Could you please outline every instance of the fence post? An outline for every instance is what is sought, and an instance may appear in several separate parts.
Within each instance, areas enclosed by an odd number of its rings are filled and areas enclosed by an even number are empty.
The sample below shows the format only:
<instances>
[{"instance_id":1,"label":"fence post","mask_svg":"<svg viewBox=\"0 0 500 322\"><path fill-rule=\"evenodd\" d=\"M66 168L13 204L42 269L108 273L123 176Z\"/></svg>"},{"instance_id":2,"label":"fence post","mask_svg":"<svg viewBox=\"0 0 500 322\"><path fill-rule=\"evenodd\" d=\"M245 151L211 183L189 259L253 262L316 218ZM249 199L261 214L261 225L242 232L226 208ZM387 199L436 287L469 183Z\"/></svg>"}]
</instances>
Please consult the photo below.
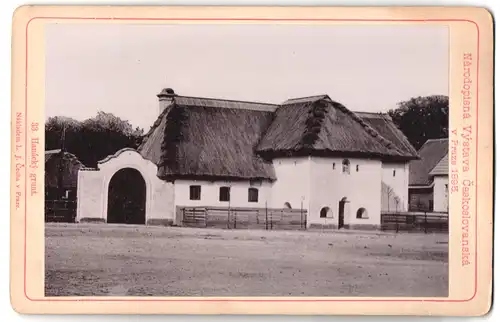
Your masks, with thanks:
<instances>
[{"instance_id":1,"label":"fence post","mask_svg":"<svg viewBox=\"0 0 500 322\"><path fill-rule=\"evenodd\" d=\"M267 202L266 200L265 211L265 216L266 216L265 220L266 230L268 230L268 211L267 206Z\"/></svg>"},{"instance_id":2,"label":"fence post","mask_svg":"<svg viewBox=\"0 0 500 322\"><path fill-rule=\"evenodd\" d=\"M424 212L424 231L426 235L427 233L427 214L428 213Z\"/></svg>"},{"instance_id":3,"label":"fence post","mask_svg":"<svg viewBox=\"0 0 500 322\"><path fill-rule=\"evenodd\" d=\"M237 213L236 214L233 210L234 225L234 229L236 229Z\"/></svg>"},{"instance_id":4,"label":"fence post","mask_svg":"<svg viewBox=\"0 0 500 322\"><path fill-rule=\"evenodd\" d=\"M273 228L273 223L272 214L272 210L270 213L270 230L274 229Z\"/></svg>"},{"instance_id":5,"label":"fence post","mask_svg":"<svg viewBox=\"0 0 500 322\"><path fill-rule=\"evenodd\" d=\"M302 227L303 223L303 201L301 201L300 217L300 227L302 228L306 228L304 227L306 226Z\"/></svg>"},{"instance_id":6,"label":"fence post","mask_svg":"<svg viewBox=\"0 0 500 322\"><path fill-rule=\"evenodd\" d=\"M398 214L395 214L396 228L396 233L400 232L399 231L399 221Z\"/></svg>"}]
</instances>

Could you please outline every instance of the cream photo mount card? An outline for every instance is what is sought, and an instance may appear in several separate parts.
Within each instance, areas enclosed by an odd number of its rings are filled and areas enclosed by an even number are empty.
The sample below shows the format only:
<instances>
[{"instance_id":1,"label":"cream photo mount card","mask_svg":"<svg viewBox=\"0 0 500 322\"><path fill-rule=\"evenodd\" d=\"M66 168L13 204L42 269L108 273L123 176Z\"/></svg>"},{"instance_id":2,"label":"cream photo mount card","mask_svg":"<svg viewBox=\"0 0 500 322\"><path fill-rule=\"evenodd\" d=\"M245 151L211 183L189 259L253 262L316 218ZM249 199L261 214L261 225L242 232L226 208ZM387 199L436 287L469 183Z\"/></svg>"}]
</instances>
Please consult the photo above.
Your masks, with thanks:
<instances>
[{"instance_id":1,"label":"cream photo mount card","mask_svg":"<svg viewBox=\"0 0 500 322\"><path fill-rule=\"evenodd\" d=\"M488 313L492 299L493 165L493 19L487 9L468 7L233 7L22 6L13 16L11 190L11 300L16 312L38 314L268 314L313 315L433 315L476 316Z\"/></svg>"}]
</instances>

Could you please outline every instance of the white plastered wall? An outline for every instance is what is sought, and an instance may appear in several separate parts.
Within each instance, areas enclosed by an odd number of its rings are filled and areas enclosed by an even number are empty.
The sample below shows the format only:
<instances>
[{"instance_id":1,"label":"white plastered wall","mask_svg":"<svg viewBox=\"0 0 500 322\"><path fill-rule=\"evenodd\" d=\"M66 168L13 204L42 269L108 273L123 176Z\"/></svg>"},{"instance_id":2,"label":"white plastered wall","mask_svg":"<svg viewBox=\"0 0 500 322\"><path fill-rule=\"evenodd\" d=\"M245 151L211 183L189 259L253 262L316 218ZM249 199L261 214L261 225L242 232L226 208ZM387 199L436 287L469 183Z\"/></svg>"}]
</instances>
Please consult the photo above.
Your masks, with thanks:
<instances>
[{"instance_id":1,"label":"white plastered wall","mask_svg":"<svg viewBox=\"0 0 500 322\"><path fill-rule=\"evenodd\" d=\"M250 183L250 181L217 181L193 180L185 180L177 179L175 182L175 206L189 206L229 207L255 207L264 208L266 205L271 208L271 183L266 181L258 183ZM201 188L200 200L190 200L190 185L199 185ZM220 187L230 187L230 201L220 201ZM248 189L252 187L258 189L258 202L248 202Z\"/></svg>"},{"instance_id":2,"label":"white plastered wall","mask_svg":"<svg viewBox=\"0 0 500 322\"><path fill-rule=\"evenodd\" d=\"M272 208L284 208L287 201L293 209L300 209L301 207L308 210L309 206L310 174L310 157L302 157L300 158L277 158L273 160L273 164L277 180L273 183L272 192Z\"/></svg>"},{"instance_id":3,"label":"white plastered wall","mask_svg":"<svg viewBox=\"0 0 500 322\"><path fill-rule=\"evenodd\" d=\"M409 174L409 162L393 163L385 163L385 161L382 165L382 179L385 184L392 188L393 193L399 197L400 201L397 206L397 211L408 211L408 196ZM389 209L393 211L396 211L396 209Z\"/></svg>"}]
</instances>

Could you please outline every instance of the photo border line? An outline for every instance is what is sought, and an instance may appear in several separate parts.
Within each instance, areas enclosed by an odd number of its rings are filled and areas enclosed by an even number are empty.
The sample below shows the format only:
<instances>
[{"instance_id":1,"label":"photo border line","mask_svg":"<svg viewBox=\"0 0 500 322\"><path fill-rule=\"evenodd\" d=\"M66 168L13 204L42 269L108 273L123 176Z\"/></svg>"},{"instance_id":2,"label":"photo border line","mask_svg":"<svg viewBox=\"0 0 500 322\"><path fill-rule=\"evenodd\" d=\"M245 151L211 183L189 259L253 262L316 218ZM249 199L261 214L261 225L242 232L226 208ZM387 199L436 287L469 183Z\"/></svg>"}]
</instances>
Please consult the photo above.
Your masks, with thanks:
<instances>
[{"instance_id":1,"label":"photo border line","mask_svg":"<svg viewBox=\"0 0 500 322\"><path fill-rule=\"evenodd\" d=\"M480 48L480 27L475 21L468 19L362 19L310 18L196 18L169 18L105 17L74 17L39 16L30 18L25 27L25 55L25 135L25 196L24 241L24 295L29 301L36 302L439 302L443 303L458 302L469 302L477 296L478 266L478 256L477 247L478 241L477 227L478 191L475 187L475 254L474 277L474 293L470 298L466 299L355 299L238 299L232 298L196 299L145 299L89 298L74 299L52 298L32 298L28 296L27 289L27 185L28 134L28 90L28 41L29 27L31 22L38 19L79 20L110 21L213 21L268 22L371 22L416 22L420 23L431 22L463 22L475 24L477 35L476 86L476 125L475 138L476 148L475 179L477 183L478 173L479 139L478 135L479 111L479 70Z\"/></svg>"}]
</instances>

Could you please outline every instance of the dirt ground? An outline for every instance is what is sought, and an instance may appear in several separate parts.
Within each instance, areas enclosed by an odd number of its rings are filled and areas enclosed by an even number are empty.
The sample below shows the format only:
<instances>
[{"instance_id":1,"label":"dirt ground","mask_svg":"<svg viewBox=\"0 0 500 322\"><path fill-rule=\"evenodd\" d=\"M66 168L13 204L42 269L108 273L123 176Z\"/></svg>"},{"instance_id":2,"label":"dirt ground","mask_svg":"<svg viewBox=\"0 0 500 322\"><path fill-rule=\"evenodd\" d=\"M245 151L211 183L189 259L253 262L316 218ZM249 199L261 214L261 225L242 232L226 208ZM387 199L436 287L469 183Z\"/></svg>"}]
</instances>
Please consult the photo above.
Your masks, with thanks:
<instances>
[{"instance_id":1,"label":"dirt ground","mask_svg":"<svg viewBox=\"0 0 500 322\"><path fill-rule=\"evenodd\" d=\"M404 234L368 232L225 230L170 227L132 226L104 224L46 224L46 254L45 291L47 296L125 296L302 296L448 296L448 234Z\"/></svg>"}]
</instances>

